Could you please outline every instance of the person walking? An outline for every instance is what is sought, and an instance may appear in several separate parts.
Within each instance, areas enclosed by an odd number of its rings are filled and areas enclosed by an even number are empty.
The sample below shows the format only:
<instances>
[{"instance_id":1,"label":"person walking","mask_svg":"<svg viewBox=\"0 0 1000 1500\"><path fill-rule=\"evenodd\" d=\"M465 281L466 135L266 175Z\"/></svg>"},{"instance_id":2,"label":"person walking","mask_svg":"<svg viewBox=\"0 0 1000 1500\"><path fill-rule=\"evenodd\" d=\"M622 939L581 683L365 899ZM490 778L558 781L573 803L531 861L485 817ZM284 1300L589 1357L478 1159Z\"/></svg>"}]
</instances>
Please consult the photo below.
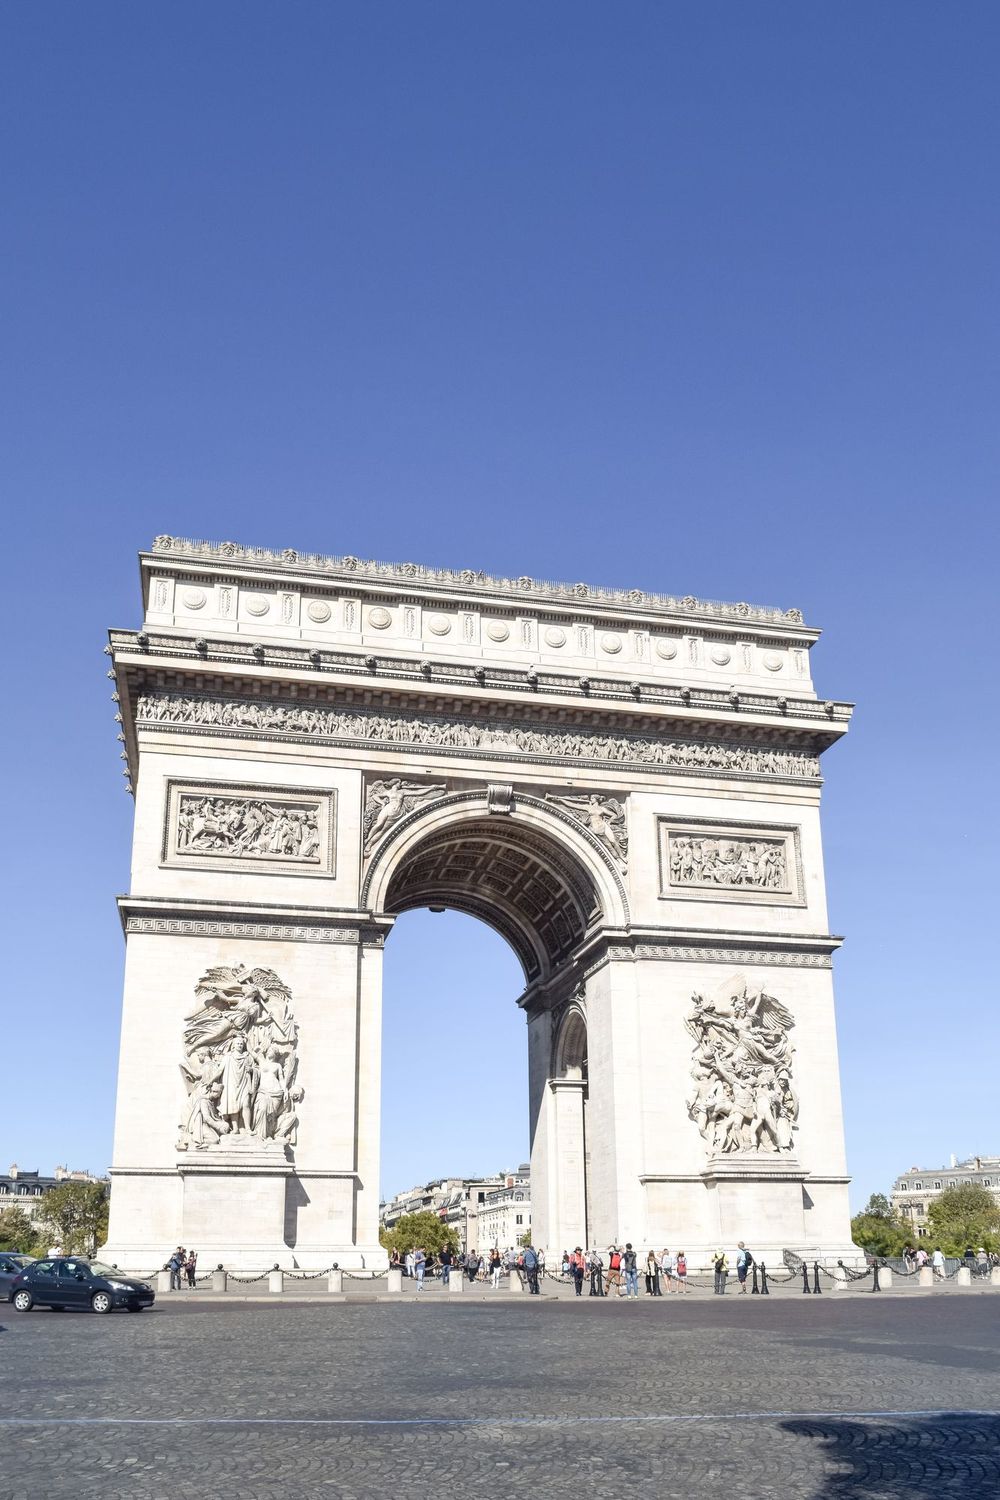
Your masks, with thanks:
<instances>
[{"instance_id":1,"label":"person walking","mask_svg":"<svg viewBox=\"0 0 1000 1500\"><path fill-rule=\"evenodd\" d=\"M679 1292L686 1293L690 1290L687 1285L687 1263L685 1253L682 1251L678 1253L675 1264L675 1273L677 1288Z\"/></svg>"},{"instance_id":2,"label":"person walking","mask_svg":"<svg viewBox=\"0 0 1000 1500\"><path fill-rule=\"evenodd\" d=\"M501 1276L503 1268L503 1261L499 1249L495 1246L490 1254L489 1267L493 1289L499 1289Z\"/></svg>"},{"instance_id":3,"label":"person walking","mask_svg":"<svg viewBox=\"0 0 1000 1500\"><path fill-rule=\"evenodd\" d=\"M417 1292L422 1292L424 1287L424 1279L426 1264L426 1254L424 1248L417 1248L414 1253L413 1264L413 1273L416 1280L416 1288Z\"/></svg>"},{"instance_id":4,"label":"person walking","mask_svg":"<svg viewBox=\"0 0 1000 1500\"><path fill-rule=\"evenodd\" d=\"M196 1277L197 1255L194 1250L190 1250L187 1255L184 1266L187 1282L189 1289L196 1289Z\"/></svg>"},{"instance_id":5,"label":"person walking","mask_svg":"<svg viewBox=\"0 0 1000 1500\"><path fill-rule=\"evenodd\" d=\"M574 1284L576 1297L581 1297L586 1267L585 1259L581 1246L576 1246L570 1260L570 1270Z\"/></svg>"},{"instance_id":6,"label":"person walking","mask_svg":"<svg viewBox=\"0 0 1000 1500\"><path fill-rule=\"evenodd\" d=\"M729 1270L729 1263L724 1251L720 1248L713 1257L714 1280L714 1293L724 1296Z\"/></svg>"},{"instance_id":7,"label":"person walking","mask_svg":"<svg viewBox=\"0 0 1000 1500\"><path fill-rule=\"evenodd\" d=\"M622 1259L622 1269L624 1273L627 1299L638 1300L638 1275L637 1256L630 1242L626 1242L625 1250Z\"/></svg>"},{"instance_id":8,"label":"person walking","mask_svg":"<svg viewBox=\"0 0 1000 1500\"><path fill-rule=\"evenodd\" d=\"M599 1251L593 1250L590 1254L590 1290L589 1295L601 1297L605 1296L603 1281L603 1261Z\"/></svg>"},{"instance_id":9,"label":"person walking","mask_svg":"<svg viewBox=\"0 0 1000 1500\"><path fill-rule=\"evenodd\" d=\"M945 1280L945 1258L939 1246L936 1246L931 1257L932 1268L935 1279Z\"/></svg>"},{"instance_id":10,"label":"person walking","mask_svg":"<svg viewBox=\"0 0 1000 1500\"><path fill-rule=\"evenodd\" d=\"M539 1295L539 1263L538 1254L530 1243L524 1248L523 1265L528 1284L529 1294Z\"/></svg>"},{"instance_id":11,"label":"person walking","mask_svg":"<svg viewBox=\"0 0 1000 1500\"><path fill-rule=\"evenodd\" d=\"M469 1252L466 1262L466 1273L471 1284L474 1283L477 1277L480 1267L480 1259L475 1250Z\"/></svg>"},{"instance_id":12,"label":"person walking","mask_svg":"<svg viewBox=\"0 0 1000 1500\"><path fill-rule=\"evenodd\" d=\"M736 1258L736 1269L741 1295L746 1293L746 1282L749 1270L754 1262L752 1254L746 1248L744 1242L740 1241Z\"/></svg>"}]
</instances>

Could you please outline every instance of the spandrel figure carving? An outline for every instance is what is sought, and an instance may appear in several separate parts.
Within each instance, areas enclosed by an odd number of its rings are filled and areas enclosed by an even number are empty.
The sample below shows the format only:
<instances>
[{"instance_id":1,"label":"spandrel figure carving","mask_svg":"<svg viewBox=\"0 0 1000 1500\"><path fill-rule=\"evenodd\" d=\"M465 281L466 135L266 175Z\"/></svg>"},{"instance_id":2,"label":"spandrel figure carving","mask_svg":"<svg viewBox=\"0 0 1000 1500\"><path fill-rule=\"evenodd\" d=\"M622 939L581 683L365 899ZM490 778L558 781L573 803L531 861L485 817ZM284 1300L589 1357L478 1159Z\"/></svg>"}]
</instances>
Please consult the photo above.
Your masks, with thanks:
<instances>
[{"instance_id":1,"label":"spandrel figure carving","mask_svg":"<svg viewBox=\"0 0 1000 1500\"><path fill-rule=\"evenodd\" d=\"M696 1087L687 1110L713 1155L744 1151L790 1152L798 1116L798 1100L791 1083L792 1049L789 1033L795 1022L787 1008L763 990L750 990L743 975L737 974L708 999L697 992L685 1024L695 1042L691 1073Z\"/></svg>"},{"instance_id":2,"label":"spandrel figure carving","mask_svg":"<svg viewBox=\"0 0 1000 1500\"><path fill-rule=\"evenodd\" d=\"M626 868L628 851L625 809L623 803L615 798L592 794L584 797L565 797L549 796L548 800L561 807L589 830L612 855L622 868Z\"/></svg>"},{"instance_id":3,"label":"spandrel figure carving","mask_svg":"<svg viewBox=\"0 0 1000 1500\"><path fill-rule=\"evenodd\" d=\"M209 1150L243 1136L294 1144L299 1121L296 1107L305 1094L296 1081L298 1066L298 1029L292 1015L289 991L272 970L235 965L208 969L196 986L197 1006L184 1021L185 1060L180 1067L188 1093L188 1105L178 1144L179 1149Z\"/></svg>"},{"instance_id":4,"label":"spandrel figure carving","mask_svg":"<svg viewBox=\"0 0 1000 1500\"><path fill-rule=\"evenodd\" d=\"M427 786L406 782L398 778L373 781L368 789L364 818L364 853L369 854L381 837L400 819L421 804L444 795L445 787L442 783Z\"/></svg>"}]
</instances>

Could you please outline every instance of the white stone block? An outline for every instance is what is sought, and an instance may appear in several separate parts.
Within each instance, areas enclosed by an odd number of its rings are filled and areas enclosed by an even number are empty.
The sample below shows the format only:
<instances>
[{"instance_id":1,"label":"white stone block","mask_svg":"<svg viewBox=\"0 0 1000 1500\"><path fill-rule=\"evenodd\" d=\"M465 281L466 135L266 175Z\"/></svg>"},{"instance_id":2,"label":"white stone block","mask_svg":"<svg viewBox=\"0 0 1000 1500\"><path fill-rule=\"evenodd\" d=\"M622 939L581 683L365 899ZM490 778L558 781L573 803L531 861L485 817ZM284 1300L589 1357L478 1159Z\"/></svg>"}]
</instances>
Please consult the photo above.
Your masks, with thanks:
<instances>
[{"instance_id":1,"label":"white stone block","mask_svg":"<svg viewBox=\"0 0 1000 1500\"><path fill-rule=\"evenodd\" d=\"M932 1268L928 1265L921 1267L918 1273L918 1286L923 1289L928 1289L933 1287L934 1283L934 1277Z\"/></svg>"},{"instance_id":2,"label":"white stone block","mask_svg":"<svg viewBox=\"0 0 1000 1500\"><path fill-rule=\"evenodd\" d=\"M402 1293L402 1270L398 1267L390 1267L387 1274L387 1291L391 1294L398 1295Z\"/></svg>"},{"instance_id":3,"label":"white stone block","mask_svg":"<svg viewBox=\"0 0 1000 1500\"><path fill-rule=\"evenodd\" d=\"M964 1265L958 1268L956 1279L957 1285L961 1287L971 1287L971 1271L969 1267Z\"/></svg>"},{"instance_id":4,"label":"white stone block","mask_svg":"<svg viewBox=\"0 0 1000 1500\"><path fill-rule=\"evenodd\" d=\"M269 1293L283 1293L284 1287L284 1274L282 1270L278 1269L272 1269L268 1275L268 1287Z\"/></svg>"}]
</instances>

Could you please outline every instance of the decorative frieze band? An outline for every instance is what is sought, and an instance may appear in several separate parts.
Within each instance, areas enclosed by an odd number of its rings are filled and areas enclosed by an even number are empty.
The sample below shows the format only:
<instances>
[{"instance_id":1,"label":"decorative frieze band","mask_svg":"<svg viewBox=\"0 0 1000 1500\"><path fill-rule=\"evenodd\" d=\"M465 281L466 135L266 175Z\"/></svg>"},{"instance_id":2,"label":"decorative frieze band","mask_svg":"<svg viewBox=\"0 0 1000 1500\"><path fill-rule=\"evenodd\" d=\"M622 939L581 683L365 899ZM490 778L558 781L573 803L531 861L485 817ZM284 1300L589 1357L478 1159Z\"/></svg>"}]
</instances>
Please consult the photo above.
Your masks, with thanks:
<instances>
[{"instance_id":1,"label":"decorative frieze band","mask_svg":"<svg viewBox=\"0 0 1000 1500\"><path fill-rule=\"evenodd\" d=\"M221 699L173 693L140 694L136 707L137 724L207 727L219 732L248 733L263 737L322 739L377 747L386 743L434 752L456 751L490 759L529 758L577 759L591 761L605 768L610 764L630 764L698 774L813 780L820 776L818 758L809 752L703 740L609 733L603 729L578 727L571 730L513 720L482 722L468 718L352 710L292 702Z\"/></svg>"},{"instance_id":2,"label":"decorative frieze band","mask_svg":"<svg viewBox=\"0 0 1000 1500\"><path fill-rule=\"evenodd\" d=\"M207 918L128 915L125 919L126 934L144 934L225 938L370 946L381 947L385 939L381 932L361 935L357 929L301 924L227 920Z\"/></svg>"},{"instance_id":3,"label":"decorative frieze band","mask_svg":"<svg viewBox=\"0 0 1000 1500\"><path fill-rule=\"evenodd\" d=\"M832 969L832 959L829 954L792 950L693 947L667 944L641 944L637 945L609 944L583 973L586 979L610 961L622 961L629 962L642 959L652 959L667 962L691 962L726 965L750 965L785 968Z\"/></svg>"}]
</instances>

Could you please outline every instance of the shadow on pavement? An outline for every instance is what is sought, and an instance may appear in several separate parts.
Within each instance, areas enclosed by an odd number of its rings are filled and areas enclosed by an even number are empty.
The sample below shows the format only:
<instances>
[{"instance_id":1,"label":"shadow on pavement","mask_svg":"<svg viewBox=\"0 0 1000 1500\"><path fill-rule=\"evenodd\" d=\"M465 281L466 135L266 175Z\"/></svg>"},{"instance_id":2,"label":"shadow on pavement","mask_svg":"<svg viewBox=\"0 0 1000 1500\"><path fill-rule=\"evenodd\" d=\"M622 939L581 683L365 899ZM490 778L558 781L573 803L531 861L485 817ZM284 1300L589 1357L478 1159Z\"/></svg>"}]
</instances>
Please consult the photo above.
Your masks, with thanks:
<instances>
[{"instance_id":1,"label":"shadow on pavement","mask_svg":"<svg viewBox=\"0 0 1000 1500\"><path fill-rule=\"evenodd\" d=\"M961 1496L965 1500L995 1500L1000 1493L1000 1415L944 1412L928 1416L873 1416L869 1418L805 1418L782 1422L783 1431L812 1440L826 1472L811 1500L940 1500L944 1497Z\"/></svg>"}]
</instances>

